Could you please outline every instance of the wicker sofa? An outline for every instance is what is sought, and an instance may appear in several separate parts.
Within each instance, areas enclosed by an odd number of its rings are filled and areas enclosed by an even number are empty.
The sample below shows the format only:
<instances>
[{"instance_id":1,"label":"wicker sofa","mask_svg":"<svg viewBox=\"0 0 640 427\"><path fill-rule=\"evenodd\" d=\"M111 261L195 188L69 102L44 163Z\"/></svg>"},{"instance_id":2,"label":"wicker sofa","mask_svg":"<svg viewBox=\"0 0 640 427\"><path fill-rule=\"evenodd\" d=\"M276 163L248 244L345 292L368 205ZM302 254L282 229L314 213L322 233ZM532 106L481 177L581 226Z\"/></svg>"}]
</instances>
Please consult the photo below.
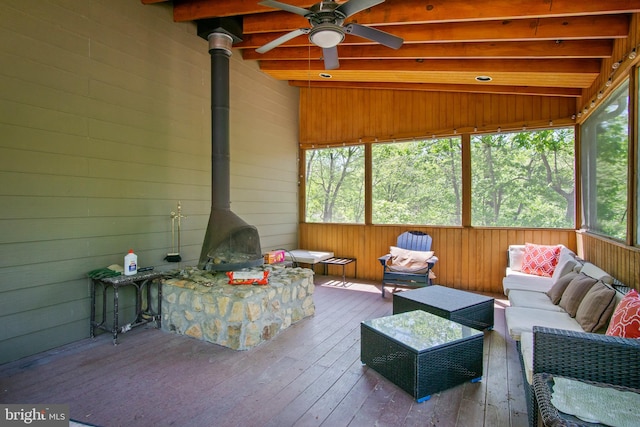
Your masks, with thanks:
<instances>
[{"instance_id":1,"label":"wicker sofa","mask_svg":"<svg viewBox=\"0 0 640 427\"><path fill-rule=\"evenodd\" d=\"M538 408L533 387L533 373L547 373L635 388L640 388L640 341L604 335L611 314L628 289L615 281L611 276L596 266L578 259L574 253L562 247L556 270L552 277L542 277L522 272L517 264L525 245L511 245L509 249L509 266L502 284L511 305L505 309L505 317L508 333L517 342L522 370L530 426L538 426ZM611 307L601 317L607 317L598 320L597 331L586 331L580 323L559 304L552 301L548 294L557 282L570 280L581 274L616 290L615 299L610 302Z\"/></svg>"}]
</instances>

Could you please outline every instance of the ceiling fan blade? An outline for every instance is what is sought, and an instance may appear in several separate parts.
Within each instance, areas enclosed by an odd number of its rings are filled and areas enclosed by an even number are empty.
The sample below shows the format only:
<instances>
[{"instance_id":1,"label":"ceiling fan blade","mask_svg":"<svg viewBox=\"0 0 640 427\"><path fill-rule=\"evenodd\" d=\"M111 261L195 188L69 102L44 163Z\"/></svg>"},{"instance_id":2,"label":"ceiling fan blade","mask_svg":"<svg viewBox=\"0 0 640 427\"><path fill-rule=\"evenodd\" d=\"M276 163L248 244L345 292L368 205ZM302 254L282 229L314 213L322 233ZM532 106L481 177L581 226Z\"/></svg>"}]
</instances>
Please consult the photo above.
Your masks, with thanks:
<instances>
[{"instance_id":1,"label":"ceiling fan blade","mask_svg":"<svg viewBox=\"0 0 640 427\"><path fill-rule=\"evenodd\" d=\"M337 47L333 47L331 48L323 48L324 65L326 70L330 70L339 68L339 64L338 53Z\"/></svg>"},{"instance_id":2,"label":"ceiling fan blade","mask_svg":"<svg viewBox=\"0 0 640 427\"><path fill-rule=\"evenodd\" d=\"M273 0L265 0L258 3L260 5L267 7L275 8L290 12L296 14L300 15L305 17L311 13L308 9L306 9L284 3Z\"/></svg>"},{"instance_id":3,"label":"ceiling fan blade","mask_svg":"<svg viewBox=\"0 0 640 427\"><path fill-rule=\"evenodd\" d=\"M342 4L336 9L342 13L347 17L351 16L361 11L366 9L377 5L384 2L386 0L350 0Z\"/></svg>"},{"instance_id":4,"label":"ceiling fan blade","mask_svg":"<svg viewBox=\"0 0 640 427\"><path fill-rule=\"evenodd\" d=\"M256 52L263 54L280 45L290 40L303 34L308 34L311 29L306 28L298 29L283 35L260 47L256 49Z\"/></svg>"},{"instance_id":5,"label":"ceiling fan blade","mask_svg":"<svg viewBox=\"0 0 640 427\"><path fill-rule=\"evenodd\" d=\"M361 25L355 23L351 23L344 27L345 32L377 42L383 45L395 49L399 49L402 45L404 40L401 38L386 32L374 28Z\"/></svg>"}]
</instances>

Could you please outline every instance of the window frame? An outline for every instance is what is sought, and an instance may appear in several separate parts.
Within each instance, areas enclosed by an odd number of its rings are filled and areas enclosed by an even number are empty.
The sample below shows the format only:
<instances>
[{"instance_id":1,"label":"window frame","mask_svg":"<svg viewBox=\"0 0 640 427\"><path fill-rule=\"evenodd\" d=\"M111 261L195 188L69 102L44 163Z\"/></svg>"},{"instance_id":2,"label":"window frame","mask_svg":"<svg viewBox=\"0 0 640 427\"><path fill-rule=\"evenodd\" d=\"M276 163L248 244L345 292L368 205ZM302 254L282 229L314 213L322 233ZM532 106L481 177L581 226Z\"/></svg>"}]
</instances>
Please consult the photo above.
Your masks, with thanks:
<instances>
[{"instance_id":1,"label":"window frame","mask_svg":"<svg viewBox=\"0 0 640 427\"><path fill-rule=\"evenodd\" d=\"M618 242L623 242L629 246L634 246L633 237L634 233L636 210L634 205L636 185L633 178L637 174L633 172L636 164L633 147L634 143L632 136L634 132L633 105L637 101L632 93L633 79L629 76L621 80L619 84L612 88L608 97L581 123L579 132L580 156L579 178L581 189L581 198L580 202L581 214L580 230ZM589 121L597 118L599 113L603 112L603 108L607 108L614 99L614 95L622 95L624 91L618 92L627 85L627 107L626 186L626 193L625 236L621 237L612 235L594 225L594 215L598 214L590 211L590 205L597 205L597 193L593 195L592 185L597 185L595 181L597 177L591 172L596 165L595 160L590 157L591 152L587 144L597 144L599 141L592 141L586 138L585 132L589 130Z\"/></svg>"}]
</instances>

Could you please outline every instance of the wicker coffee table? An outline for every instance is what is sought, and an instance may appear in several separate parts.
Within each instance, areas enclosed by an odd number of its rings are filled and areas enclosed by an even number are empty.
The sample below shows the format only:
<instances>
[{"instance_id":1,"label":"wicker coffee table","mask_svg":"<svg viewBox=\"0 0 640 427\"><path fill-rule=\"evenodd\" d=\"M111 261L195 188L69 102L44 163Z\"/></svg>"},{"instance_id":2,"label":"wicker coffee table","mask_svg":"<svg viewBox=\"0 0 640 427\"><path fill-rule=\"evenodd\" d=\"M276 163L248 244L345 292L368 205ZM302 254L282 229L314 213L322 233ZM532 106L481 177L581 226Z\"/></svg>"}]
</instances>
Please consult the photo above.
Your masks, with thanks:
<instances>
[{"instance_id":1,"label":"wicker coffee table","mask_svg":"<svg viewBox=\"0 0 640 427\"><path fill-rule=\"evenodd\" d=\"M420 310L413 311L361 322L361 361L410 394L419 402L427 401L433 394L468 381L480 381L483 373L483 332Z\"/></svg>"},{"instance_id":2,"label":"wicker coffee table","mask_svg":"<svg viewBox=\"0 0 640 427\"><path fill-rule=\"evenodd\" d=\"M419 309L476 329L492 329L494 324L494 298L455 289L436 285L428 287L393 294L393 313L396 314Z\"/></svg>"}]
</instances>

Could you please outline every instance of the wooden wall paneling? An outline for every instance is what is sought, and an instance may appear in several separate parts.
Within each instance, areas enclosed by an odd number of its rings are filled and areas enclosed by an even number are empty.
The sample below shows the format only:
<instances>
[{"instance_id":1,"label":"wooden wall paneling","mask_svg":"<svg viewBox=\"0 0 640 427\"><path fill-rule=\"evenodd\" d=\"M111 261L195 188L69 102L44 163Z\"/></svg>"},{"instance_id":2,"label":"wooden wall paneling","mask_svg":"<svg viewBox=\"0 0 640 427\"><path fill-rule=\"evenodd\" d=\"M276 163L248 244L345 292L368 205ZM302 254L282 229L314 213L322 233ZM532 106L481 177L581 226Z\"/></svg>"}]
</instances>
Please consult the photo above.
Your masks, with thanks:
<instances>
[{"instance_id":1,"label":"wooden wall paneling","mask_svg":"<svg viewBox=\"0 0 640 427\"><path fill-rule=\"evenodd\" d=\"M510 242L509 237L509 230L504 229L499 232L499 248L505 248L502 256L498 256L499 262L499 268L503 273L506 269L508 263L507 258L506 252Z\"/></svg>"},{"instance_id":2,"label":"wooden wall paneling","mask_svg":"<svg viewBox=\"0 0 640 427\"><path fill-rule=\"evenodd\" d=\"M485 241L485 250L489 255L489 257L485 261L489 270L486 275L486 279L483 283L483 289L486 291L491 291L491 279L500 275L500 270L499 265L500 261L500 257L495 256L491 256L495 249L496 253L500 242L500 237L499 230L495 229L489 229L484 231L487 233L487 237Z\"/></svg>"},{"instance_id":3,"label":"wooden wall paneling","mask_svg":"<svg viewBox=\"0 0 640 427\"><path fill-rule=\"evenodd\" d=\"M525 124L545 123L549 120L567 120L576 111L574 98L505 95L495 94L471 94L377 90L371 89L342 89L300 88L300 141L303 145L348 142L383 140L396 138L429 137L434 134L451 135L455 130L468 131L477 126L479 130L495 131L497 127L519 129Z\"/></svg>"},{"instance_id":4,"label":"wooden wall paneling","mask_svg":"<svg viewBox=\"0 0 640 427\"><path fill-rule=\"evenodd\" d=\"M481 261L485 267L485 271L482 282L482 291L491 291L491 281L493 277L498 277L499 273L494 263L500 259L497 256L493 257L491 256L494 246L494 237L497 231L498 230L490 229L483 230L484 247L482 251L483 258ZM496 243L496 251L498 249Z\"/></svg>"},{"instance_id":5,"label":"wooden wall paneling","mask_svg":"<svg viewBox=\"0 0 640 427\"><path fill-rule=\"evenodd\" d=\"M469 275L467 279L467 284L463 287L470 290L475 285L474 281L478 274L478 263L474 260L477 256L479 244L478 243L478 235L474 229L469 228L467 230L469 237L468 241L469 243L468 252L469 254L467 264L469 264ZM461 260L461 262L465 263L465 260Z\"/></svg>"},{"instance_id":6,"label":"wooden wall paneling","mask_svg":"<svg viewBox=\"0 0 640 427\"><path fill-rule=\"evenodd\" d=\"M629 270L630 262L629 263L630 254L628 253L625 254L619 247L618 253L618 257L617 259L618 263L617 270L620 271L624 271L630 273L630 268Z\"/></svg>"},{"instance_id":7,"label":"wooden wall paneling","mask_svg":"<svg viewBox=\"0 0 640 427\"><path fill-rule=\"evenodd\" d=\"M500 123L512 123L514 115L513 114L513 110L508 109L508 100L514 97L507 97L503 96L498 98L497 106L498 110L496 113L501 116Z\"/></svg>"},{"instance_id":8,"label":"wooden wall paneling","mask_svg":"<svg viewBox=\"0 0 640 427\"><path fill-rule=\"evenodd\" d=\"M480 261L483 265L485 270L484 274L481 278L481 291L491 291L491 282L492 278L497 277L497 272L494 268L494 261L498 259L498 257L492 257L491 254L493 251L493 237L496 230L490 229L485 229L483 232L483 243L482 258Z\"/></svg>"},{"instance_id":9,"label":"wooden wall paneling","mask_svg":"<svg viewBox=\"0 0 640 427\"><path fill-rule=\"evenodd\" d=\"M455 252L455 248L460 249L461 245L461 229L457 228L450 229L450 236L449 238L453 241L453 245L447 245L451 248L448 253L448 258L452 260L451 267L451 274L449 282L451 283L454 288L459 288L461 284L461 270L460 268L462 259L460 251Z\"/></svg>"},{"instance_id":10,"label":"wooden wall paneling","mask_svg":"<svg viewBox=\"0 0 640 427\"><path fill-rule=\"evenodd\" d=\"M482 97L482 124L483 128L487 126L492 123L499 127L500 120L500 116L495 116L495 120L491 120L494 116L494 111L492 111L491 106L496 102L486 102L488 101L492 101L496 99L496 95L491 94Z\"/></svg>"},{"instance_id":11,"label":"wooden wall paneling","mask_svg":"<svg viewBox=\"0 0 640 427\"><path fill-rule=\"evenodd\" d=\"M443 235L446 243L443 253L444 259L444 264L446 268L445 282L456 288L456 276L461 262L459 248L456 237L457 228L440 228L437 230L442 231L441 235Z\"/></svg>"},{"instance_id":12,"label":"wooden wall paneling","mask_svg":"<svg viewBox=\"0 0 640 427\"><path fill-rule=\"evenodd\" d=\"M460 249L460 258L458 261L460 268L460 283L456 284L459 289L464 289L468 288L468 284L471 276L471 272L470 263L463 261L469 259L470 249L469 228L463 228L461 232Z\"/></svg>"},{"instance_id":13,"label":"wooden wall paneling","mask_svg":"<svg viewBox=\"0 0 640 427\"><path fill-rule=\"evenodd\" d=\"M482 263L484 243L484 236L481 230L477 230L473 229L472 234L469 263L473 264L470 270L472 274L469 278L466 288L470 290L475 288L478 289L482 289L483 287L480 282L484 276L484 263Z\"/></svg>"},{"instance_id":14,"label":"wooden wall paneling","mask_svg":"<svg viewBox=\"0 0 640 427\"><path fill-rule=\"evenodd\" d=\"M468 104L470 106L468 114L470 119L469 125L473 128L480 128L484 126L484 122L482 116L483 112L482 105L482 98L477 96L473 96L473 102Z\"/></svg>"},{"instance_id":15,"label":"wooden wall paneling","mask_svg":"<svg viewBox=\"0 0 640 427\"><path fill-rule=\"evenodd\" d=\"M485 235L483 230L473 229L469 229L470 238L469 257L468 261L471 265L470 270L471 274L465 287L468 290L476 289L480 290L484 289L484 284L483 282L486 278L486 266L483 259L485 254ZM461 262L465 262L465 260L461 260Z\"/></svg>"},{"instance_id":16,"label":"wooden wall paneling","mask_svg":"<svg viewBox=\"0 0 640 427\"><path fill-rule=\"evenodd\" d=\"M480 289L479 278L483 276L483 264L477 261L481 255L481 248L483 244L482 234L477 232L475 229L469 229L469 241L470 245L469 250L469 258L467 262L471 265L469 269L470 274L467 282L464 288L470 290L476 288ZM465 260L461 260L461 262L465 262Z\"/></svg>"},{"instance_id":17,"label":"wooden wall paneling","mask_svg":"<svg viewBox=\"0 0 640 427\"><path fill-rule=\"evenodd\" d=\"M358 277L373 280L382 280L382 270L377 258L387 253L390 246L395 244L398 235L406 230L417 229L431 234L434 240L433 248L440 260L433 271L437 276L436 283L465 290L502 293L502 280L506 266L506 252L509 244L522 244L526 242L545 244L561 243L572 249L577 251L576 233L572 230L503 229L495 228L480 229L468 227L434 227L339 224L304 224L300 225L300 247L313 250L331 250L338 256L348 256L357 258ZM629 260L627 268L614 265L611 269L625 269L630 272L621 277L637 276L637 267L632 270ZM587 248L585 252L591 253L593 247L599 245L597 241L582 238ZM599 253L611 253L611 249L605 241L605 248L595 247ZM593 262L599 266L606 265L607 261L598 258ZM341 274L341 268L333 267L329 271L335 275ZM619 254L613 254L609 262L618 258ZM348 274L352 275L356 269L348 269ZM638 260L636 252L633 262L637 265Z\"/></svg>"},{"instance_id":18,"label":"wooden wall paneling","mask_svg":"<svg viewBox=\"0 0 640 427\"><path fill-rule=\"evenodd\" d=\"M640 289L639 265L640 261L640 249L628 247L619 243L608 240L601 237L582 232L578 232L576 237L579 250L579 255L586 260L595 264L612 275L612 276L626 285L636 289Z\"/></svg>"},{"instance_id":19,"label":"wooden wall paneling","mask_svg":"<svg viewBox=\"0 0 640 427\"><path fill-rule=\"evenodd\" d=\"M461 102L462 94L457 94L457 96L452 97L451 103L451 107L446 110L450 111L459 111L463 110ZM457 130L460 126L460 115L450 115L451 119L451 124L450 128Z\"/></svg>"},{"instance_id":20,"label":"wooden wall paneling","mask_svg":"<svg viewBox=\"0 0 640 427\"><path fill-rule=\"evenodd\" d=\"M438 276L435 282L440 283L450 275L449 267L454 263L451 263L451 255L449 252L450 242L448 242L448 236L444 229L439 228L435 228L430 230L422 230L429 234L430 234L433 240L432 247L434 254L438 257L438 261L434 267L433 271ZM453 260L455 264L457 260Z\"/></svg>"}]
</instances>

